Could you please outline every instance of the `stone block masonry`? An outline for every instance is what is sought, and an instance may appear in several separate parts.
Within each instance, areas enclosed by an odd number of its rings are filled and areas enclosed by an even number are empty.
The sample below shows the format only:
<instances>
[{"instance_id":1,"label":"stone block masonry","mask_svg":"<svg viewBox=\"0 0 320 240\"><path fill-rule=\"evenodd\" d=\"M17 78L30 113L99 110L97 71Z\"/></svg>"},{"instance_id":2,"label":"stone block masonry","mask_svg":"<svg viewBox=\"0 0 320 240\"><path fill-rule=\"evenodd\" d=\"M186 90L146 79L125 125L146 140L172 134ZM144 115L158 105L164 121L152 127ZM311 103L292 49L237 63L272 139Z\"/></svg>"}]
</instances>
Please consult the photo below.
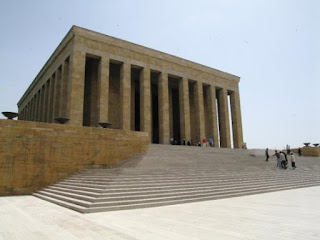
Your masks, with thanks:
<instances>
[{"instance_id":1,"label":"stone block masonry","mask_svg":"<svg viewBox=\"0 0 320 240\"><path fill-rule=\"evenodd\" d=\"M29 194L36 190L53 183L85 168L96 167L112 167L133 156L147 151L149 142L149 138L148 133L142 132L136 132L113 129L94 128L36 122L4 120L0 120L0 195Z\"/></svg>"},{"instance_id":2,"label":"stone block masonry","mask_svg":"<svg viewBox=\"0 0 320 240\"><path fill-rule=\"evenodd\" d=\"M154 143L168 144L172 137L178 144L187 141L197 143L204 139L212 139L213 147L230 148L242 148L243 142L239 84L240 78L231 74L145 47L89 30L73 26L62 41L18 102L19 120L43 122L53 122L56 117L66 117L71 120L66 124L78 126L97 127L100 122L111 122L111 128L145 132L149 133L149 141Z\"/></svg>"}]
</instances>

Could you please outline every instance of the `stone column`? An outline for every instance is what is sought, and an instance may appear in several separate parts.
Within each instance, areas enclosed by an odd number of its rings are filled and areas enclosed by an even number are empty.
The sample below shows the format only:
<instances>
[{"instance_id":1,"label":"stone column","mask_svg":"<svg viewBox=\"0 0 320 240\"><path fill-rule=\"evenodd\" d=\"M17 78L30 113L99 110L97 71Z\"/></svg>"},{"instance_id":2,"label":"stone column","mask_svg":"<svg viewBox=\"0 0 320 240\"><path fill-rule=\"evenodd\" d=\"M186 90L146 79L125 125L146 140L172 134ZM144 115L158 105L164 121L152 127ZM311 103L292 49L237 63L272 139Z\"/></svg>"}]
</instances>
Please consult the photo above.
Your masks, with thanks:
<instances>
[{"instance_id":1,"label":"stone column","mask_svg":"<svg viewBox=\"0 0 320 240\"><path fill-rule=\"evenodd\" d=\"M123 63L121 67L120 76L120 128L124 130L130 130L130 122L131 118L130 113L131 103L131 99L130 95L131 91L131 65L128 63Z\"/></svg>"},{"instance_id":2,"label":"stone column","mask_svg":"<svg viewBox=\"0 0 320 240\"><path fill-rule=\"evenodd\" d=\"M69 77L69 69L72 68L69 61L72 61L69 59L73 57L71 56L70 55L64 62L62 66L61 74L60 87L60 94L59 104L60 102L59 109L59 116L57 117L69 117L69 114L66 112L68 111L67 109L70 99L69 91L71 91L67 88L72 86L69 86L69 82L72 80L71 73ZM83 95L82 98L83 100Z\"/></svg>"},{"instance_id":3,"label":"stone column","mask_svg":"<svg viewBox=\"0 0 320 240\"><path fill-rule=\"evenodd\" d=\"M231 148L230 129L229 119L228 100L228 95L227 90L228 89L224 88L219 90L218 98L219 104L219 120L220 140L220 147L225 148Z\"/></svg>"},{"instance_id":4,"label":"stone column","mask_svg":"<svg viewBox=\"0 0 320 240\"><path fill-rule=\"evenodd\" d=\"M30 119L30 106L29 101L26 106L26 119L25 120L29 121Z\"/></svg>"},{"instance_id":5,"label":"stone column","mask_svg":"<svg viewBox=\"0 0 320 240\"><path fill-rule=\"evenodd\" d=\"M150 73L150 69L146 67L140 71L140 131L147 132L149 133L149 140L151 141L152 137L151 126L151 90Z\"/></svg>"},{"instance_id":6,"label":"stone column","mask_svg":"<svg viewBox=\"0 0 320 240\"><path fill-rule=\"evenodd\" d=\"M40 92L38 91L35 96L36 98L36 112L35 110L36 118L35 116L36 121L40 121L40 113L39 115L40 107L40 99L39 101Z\"/></svg>"},{"instance_id":7,"label":"stone column","mask_svg":"<svg viewBox=\"0 0 320 240\"><path fill-rule=\"evenodd\" d=\"M57 71L56 70L54 85L53 105L53 111L52 122L54 122L54 119L58 117L60 117L60 103L61 85L61 71L62 67L59 67Z\"/></svg>"},{"instance_id":8,"label":"stone column","mask_svg":"<svg viewBox=\"0 0 320 240\"><path fill-rule=\"evenodd\" d=\"M237 91L233 91L230 96L231 108L232 123L233 135L233 140L234 148L242 148L243 142L242 124L241 115L240 101L239 92Z\"/></svg>"},{"instance_id":9,"label":"stone column","mask_svg":"<svg viewBox=\"0 0 320 240\"><path fill-rule=\"evenodd\" d=\"M30 107L29 110L30 108L29 115L29 121L33 121L33 98L31 98L30 103Z\"/></svg>"},{"instance_id":10,"label":"stone column","mask_svg":"<svg viewBox=\"0 0 320 240\"><path fill-rule=\"evenodd\" d=\"M28 101L26 108L26 119L24 120L30 121L30 104Z\"/></svg>"},{"instance_id":11,"label":"stone column","mask_svg":"<svg viewBox=\"0 0 320 240\"><path fill-rule=\"evenodd\" d=\"M202 138L205 137L205 132L204 113L203 94L203 89L202 82L198 81L197 81L195 85L195 98L196 116L196 123L198 126L198 132L197 134L199 138L200 139L196 139L201 142Z\"/></svg>"},{"instance_id":12,"label":"stone column","mask_svg":"<svg viewBox=\"0 0 320 240\"><path fill-rule=\"evenodd\" d=\"M44 96L45 90L45 84L44 84L41 89L40 92L40 113L39 111L40 117L40 121L43 122L44 122L43 114L44 108L44 102L45 96L44 98L45 94Z\"/></svg>"},{"instance_id":13,"label":"stone column","mask_svg":"<svg viewBox=\"0 0 320 240\"><path fill-rule=\"evenodd\" d=\"M208 88L207 97L208 95L208 112L209 116L208 120L209 128L208 126L209 132L209 137L212 137L213 139L213 146L215 147L219 147L218 137L217 118L216 98L216 90L214 86L210 85Z\"/></svg>"},{"instance_id":14,"label":"stone column","mask_svg":"<svg viewBox=\"0 0 320 240\"><path fill-rule=\"evenodd\" d=\"M33 105L34 103L33 112L33 121L37 121L37 95L36 93L33 97Z\"/></svg>"},{"instance_id":15,"label":"stone column","mask_svg":"<svg viewBox=\"0 0 320 240\"><path fill-rule=\"evenodd\" d=\"M131 108L130 112L131 116L131 128L130 126L131 131L135 131L136 130L135 127L135 113L136 115L135 110L135 79L133 78L131 78Z\"/></svg>"},{"instance_id":16,"label":"stone column","mask_svg":"<svg viewBox=\"0 0 320 240\"><path fill-rule=\"evenodd\" d=\"M54 89L55 75L57 74L53 74L50 79L49 87L48 98L48 105L47 118L47 122L51 123L52 121L53 123L53 101Z\"/></svg>"},{"instance_id":17,"label":"stone column","mask_svg":"<svg viewBox=\"0 0 320 240\"><path fill-rule=\"evenodd\" d=\"M20 110L22 111L18 110L19 116L18 115L18 120L24 120L24 109Z\"/></svg>"},{"instance_id":18,"label":"stone column","mask_svg":"<svg viewBox=\"0 0 320 240\"><path fill-rule=\"evenodd\" d=\"M159 118L159 142L163 144L168 144L170 139L169 132L169 101L168 80L168 74L166 73L161 73L159 77L158 86L158 98Z\"/></svg>"},{"instance_id":19,"label":"stone column","mask_svg":"<svg viewBox=\"0 0 320 240\"><path fill-rule=\"evenodd\" d=\"M170 130L169 132L170 138L173 137L174 137L173 134L173 112L172 97L172 88L170 87L168 88L169 94L169 128L170 126L169 130Z\"/></svg>"},{"instance_id":20,"label":"stone column","mask_svg":"<svg viewBox=\"0 0 320 240\"><path fill-rule=\"evenodd\" d=\"M191 141L191 137L190 118L190 113L189 94L189 86L188 79L184 77L183 78L179 80L179 98L180 118L180 122L181 140L185 139L187 141Z\"/></svg>"},{"instance_id":21,"label":"stone column","mask_svg":"<svg viewBox=\"0 0 320 240\"><path fill-rule=\"evenodd\" d=\"M33 121L33 97L30 101L30 116L29 121Z\"/></svg>"},{"instance_id":22,"label":"stone column","mask_svg":"<svg viewBox=\"0 0 320 240\"><path fill-rule=\"evenodd\" d=\"M44 122L48 122L47 115L48 111L49 95L49 90L50 80L48 80L45 84L44 100L43 109L43 120Z\"/></svg>"},{"instance_id":23,"label":"stone column","mask_svg":"<svg viewBox=\"0 0 320 240\"><path fill-rule=\"evenodd\" d=\"M98 95L97 99L98 107L97 105L98 117L98 123L101 122L108 122L108 112L109 92L109 59L104 57L102 57L100 61L99 70L98 82L97 87L97 91Z\"/></svg>"},{"instance_id":24,"label":"stone column","mask_svg":"<svg viewBox=\"0 0 320 240\"><path fill-rule=\"evenodd\" d=\"M35 96L33 96L32 101L32 121L36 121L36 105Z\"/></svg>"},{"instance_id":25,"label":"stone column","mask_svg":"<svg viewBox=\"0 0 320 240\"><path fill-rule=\"evenodd\" d=\"M74 125L83 126L83 111L84 95L85 73L85 68L86 56L85 52L80 51L75 48L71 55L69 64L68 64L66 60L65 65L69 65L68 78L67 86L63 86L68 90L67 101L66 116L70 119L68 123ZM64 66L64 70L68 66ZM64 97L64 95L61 96ZM63 102L66 100L62 101Z\"/></svg>"}]
</instances>

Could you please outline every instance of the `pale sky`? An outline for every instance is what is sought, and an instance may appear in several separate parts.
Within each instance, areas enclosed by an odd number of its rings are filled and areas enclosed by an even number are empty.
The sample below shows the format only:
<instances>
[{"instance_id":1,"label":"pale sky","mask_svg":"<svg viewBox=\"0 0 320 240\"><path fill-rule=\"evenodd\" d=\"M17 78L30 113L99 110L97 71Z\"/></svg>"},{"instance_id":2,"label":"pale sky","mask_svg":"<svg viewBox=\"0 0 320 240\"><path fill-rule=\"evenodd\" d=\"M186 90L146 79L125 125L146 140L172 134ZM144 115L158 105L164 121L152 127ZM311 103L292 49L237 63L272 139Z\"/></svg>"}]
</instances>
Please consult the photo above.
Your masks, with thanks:
<instances>
[{"instance_id":1,"label":"pale sky","mask_svg":"<svg viewBox=\"0 0 320 240\"><path fill-rule=\"evenodd\" d=\"M287 144L296 147L302 146L304 142L319 143L320 139L320 26L320 1L316 0L200 0L193 1L185 0L163 0L159 1L145 0L97 0L93 1L75 0L57 0L53 1L43 0L1 0L0 11L0 66L1 71L0 98L0 111L17 111L17 102L71 27L75 25L155 49L239 76L244 140L250 148L282 148Z\"/></svg>"}]
</instances>

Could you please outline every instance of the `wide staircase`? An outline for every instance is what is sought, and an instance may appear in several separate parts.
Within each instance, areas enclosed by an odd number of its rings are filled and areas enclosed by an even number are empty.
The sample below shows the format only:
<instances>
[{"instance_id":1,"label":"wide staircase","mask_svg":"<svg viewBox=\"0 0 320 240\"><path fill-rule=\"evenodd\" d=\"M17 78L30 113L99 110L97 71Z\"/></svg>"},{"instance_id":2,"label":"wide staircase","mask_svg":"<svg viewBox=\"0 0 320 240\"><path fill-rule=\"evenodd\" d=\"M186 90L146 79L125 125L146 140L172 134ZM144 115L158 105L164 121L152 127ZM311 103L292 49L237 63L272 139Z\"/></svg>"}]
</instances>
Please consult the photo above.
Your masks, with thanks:
<instances>
[{"instance_id":1,"label":"wide staircase","mask_svg":"<svg viewBox=\"0 0 320 240\"><path fill-rule=\"evenodd\" d=\"M64 180L34 193L38 197L68 208L84 213L160 206L233 197L261 193L320 185L320 158L298 158L297 164L298 168L294 170L289 168L285 170L276 168L276 160L271 158L268 163L264 161L264 156L253 154L250 150L234 149L221 149L206 147L174 146L161 145L150 145L149 151L115 168L103 169L87 169Z\"/></svg>"}]
</instances>

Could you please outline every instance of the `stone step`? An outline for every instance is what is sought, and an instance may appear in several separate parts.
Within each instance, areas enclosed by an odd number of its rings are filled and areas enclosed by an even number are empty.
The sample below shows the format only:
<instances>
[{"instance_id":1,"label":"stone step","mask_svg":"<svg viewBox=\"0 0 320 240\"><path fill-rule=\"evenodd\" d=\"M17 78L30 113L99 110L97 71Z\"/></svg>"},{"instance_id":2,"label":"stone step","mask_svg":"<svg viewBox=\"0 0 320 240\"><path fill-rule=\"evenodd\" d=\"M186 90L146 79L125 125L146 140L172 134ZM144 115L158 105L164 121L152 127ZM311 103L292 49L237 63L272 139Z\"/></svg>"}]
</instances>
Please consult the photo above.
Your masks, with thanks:
<instances>
[{"instance_id":1,"label":"stone step","mask_svg":"<svg viewBox=\"0 0 320 240\"><path fill-rule=\"evenodd\" d=\"M71 197L69 197L53 193L49 192L45 190L41 190L36 192L38 195L35 196L42 195L46 196L48 197L57 199L61 201L63 201L77 205L88 208L93 203L91 202Z\"/></svg>"},{"instance_id":2,"label":"stone step","mask_svg":"<svg viewBox=\"0 0 320 240\"><path fill-rule=\"evenodd\" d=\"M50 186L51 187L58 187L68 189L72 189L77 190L90 192L95 193L99 193L104 192L102 191L106 188L100 188L86 187L76 186L66 185L66 186L62 184L58 183L55 184Z\"/></svg>"},{"instance_id":3,"label":"stone step","mask_svg":"<svg viewBox=\"0 0 320 240\"><path fill-rule=\"evenodd\" d=\"M79 205L64 201L44 195L37 193L33 193L32 195L37 197L39 198L47 201L58 205L69 209L77 211L81 213L88 213L89 208L85 207Z\"/></svg>"},{"instance_id":4,"label":"stone step","mask_svg":"<svg viewBox=\"0 0 320 240\"><path fill-rule=\"evenodd\" d=\"M68 202L55 198L55 195L47 196L49 195L42 195L34 192L34 195L43 199L74 210L84 213L96 212L105 211L111 211L129 209L136 208L151 207L168 205L186 203L190 202L211 200L232 197L254 194L263 193L267 192L274 191L286 190L294 188L300 188L314 186L316 186L320 183L308 184L302 184L297 185L293 186L278 186L274 188L252 189L231 192L212 195L201 195L189 196L182 199L166 198L159 198L146 201L134 202L133 201L127 202L116 202L116 205L110 205L110 202L106 207L106 204L101 204L91 205L90 207L86 207ZM67 197L63 199L68 199Z\"/></svg>"},{"instance_id":5,"label":"stone step","mask_svg":"<svg viewBox=\"0 0 320 240\"><path fill-rule=\"evenodd\" d=\"M260 181L258 182L269 180L267 179L276 179L271 177L266 177L264 178L246 178L224 179L216 179L212 178L200 179L190 179L182 181L177 180L173 180L169 181L168 180L156 181L140 181L118 182L117 181L106 183L96 182L92 183L70 182L66 181L58 183L58 186L76 186L96 188L105 189L109 190L113 188L118 188L123 186L128 187L136 187L138 186L142 188L147 187L151 187L155 185L160 186L170 186L194 184L205 184L214 183L218 184L226 182L240 181L245 182ZM282 179L287 179L283 177L278 177L276 180L280 181ZM308 177L303 177L306 178Z\"/></svg>"},{"instance_id":6,"label":"stone step","mask_svg":"<svg viewBox=\"0 0 320 240\"><path fill-rule=\"evenodd\" d=\"M64 180L39 191L35 195L41 198L83 213L168 205L191 202L240 196L259 193L320 185L320 167L306 165L293 171L289 170L286 171L276 168L276 161L266 163L262 157L252 157L250 151L244 150L221 149L179 146L157 145L152 145L147 153L113 168L107 169L87 169Z\"/></svg>"},{"instance_id":7,"label":"stone step","mask_svg":"<svg viewBox=\"0 0 320 240\"><path fill-rule=\"evenodd\" d=\"M68 192L81 195L85 196L96 197L101 196L99 195L103 194L103 191L97 192L93 192L89 191L79 190L68 188L53 186L47 186L49 187L42 189L45 190L55 190L64 192Z\"/></svg>"},{"instance_id":8,"label":"stone step","mask_svg":"<svg viewBox=\"0 0 320 240\"><path fill-rule=\"evenodd\" d=\"M218 184L217 183L200 185L198 184L194 185L190 184L191 185L185 185L182 187L178 185L174 187L160 187L156 186L148 188L143 188L139 187L135 188L127 188L111 189L107 189L98 193L86 191L81 190L73 189L67 186L63 187L50 186L45 189L51 189L64 192L68 192L81 195L93 197L121 196L136 195L145 194L164 193L162 194L173 192L171 191L178 192L189 190L191 191L199 189L212 189L232 187L238 186L242 186L245 184L260 184L258 183L267 184L279 183L283 184L286 182L291 182L294 180L299 182L303 181L307 182L316 182L320 179L308 178L309 179L303 178L296 178L294 179L284 179L284 181L279 181L279 179L273 179L267 182L261 181L262 182L253 181L248 183L239 181L235 182Z\"/></svg>"},{"instance_id":9,"label":"stone step","mask_svg":"<svg viewBox=\"0 0 320 240\"><path fill-rule=\"evenodd\" d=\"M101 188L100 191L95 192L102 193L103 191L107 191L108 193L119 192L124 192L134 190L134 191L138 190L142 191L147 190L173 189L178 189L183 187L186 188L196 186L200 187L203 186L217 186L215 185L223 186L227 186L231 184L236 184L238 183L245 184L253 182L257 183L262 182L264 182L264 180L259 180L253 181L249 179L234 182L227 179L222 180L224 181L212 181L211 183L205 182L201 182L193 183L195 182L187 183L166 184L162 185L156 184L148 186L141 186L140 184L128 186L128 185L122 186L124 185L118 186L109 186L105 188ZM53 186L62 187L60 188L79 190L83 190L91 192L92 192L90 188L89 190L75 185L69 184L67 185L61 183L53 185ZM269 181L281 182L283 180L287 181L285 180L294 181L292 180L297 179L300 181L313 180L311 181L319 180L319 177L306 177L302 178L291 178L287 179L287 178L282 179L278 178Z\"/></svg>"},{"instance_id":10,"label":"stone step","mask_svg":"<svg viewBox=\"0 0 320 240\"><path fill-rule=\"evenodd\" d=\"M283 174L272 174L274 175L266 174L261 174L258 176L255 174L229 175L203 174L199 174L197 175L175 175L177 176L171 175L159 175L155 176L155 177L151 175L147 177L134 176L132 177L103 177L99 178L93 177L89 178L75 177L70 178L63 181L60 183L82 183L87 184L94 183L103 185L110 183L114 183L114 182L127 184L127 181L132 182L132 181L137 182L147 182L170 181L179 181L190 180L190 179L194 180L215 179L219 180L220 179L238 180L239 178L262 179L267 179L276 177L287 177ZM292 174L290 176L298 176L301 174ZM307 174L303 174L303 176L307 176ZM313 176L310 173L309 176Z\"/></svg>"},{"instance_id":11,"label":"stone step","mask_svg":"<svg viewBox=\"0 0 320 240\"><path fill-rule=\"evenodd\" d=\"M96 180L101 181L99 180L121 179L135 179L164 178L162 177L171 178L183 178L187 176L190 177L201 177L206 176L223 177L228 176L226 177L248 176L253 176L251 175L257 176L257 173L253 172L249 173L229 173L231 172L218 173L211 171L206 172L202 171L200 171L192 173L187 173L180 171L178 171L173 173L169 172L150 174L141 174L143 173L135 174L111 174L97 175L92 173L92 174L85 175L83 174L79 175L75 175L67 179L70 180L78 180L83 179L92 180ZM282 174L283 176L283 173L275 172L270 172L272 171L268 172L262 172L264 173L258 172L260 177L261 176L268 176L273 173L276 174Z\"/></svg>"},{"instance_id":12,"label":"stone step","mask_svg":"<svg viewBox=\"0 0 320 240\"><path fill-rule=\"evenodd\" d=\"M104 207L91 207L87 209L86 213L90 213L106 211L112 211L132 209L141 208L155 207L171 205L203 201L214 200L218 199L236 197L250 195L254 194L258 194L276 191L288 190L298 188L310 187L314 186L318 186L320 184L316 183L318 184L310 185L308 184L304 185L302 184L298 186L289 186L279 187L275 189L269 189L251 190L245 191L238 193L227 193L219 195L199 196L191 197L187 199L169 200L156 201L152 202L134 203L123 205L112 206Z\"/></svg>"},{"instance_id":13,"label":"stone step","mask_svg":"<svg viewBox=\"0 0 320 240\"><path fill-rule=\"evenodd\" d=\"M254 183L244 185L238 184L240 185L232 185L224 187L222 186L214 186L210 188L201 188L185 189L181 188L174 191L160 192L162 191L154 192L135 192L135 194L128 194L118 195L102 194L97 197L94 197L77 194L64 191L50 189L48 188L42 191L74 198L90 202L103 202L112 200L115 201L129 200L138 199L144 199L156 197L171 196L178 196L182 197L186 195L197 193L199 194L203 193L207 193L228 192L237 189L243 189L252 188L259 189L263 187L277 187L279 184L288 186L302 183L306 184L307 183L316 183L316 182L320 183L320 181L312 181L314 180L306 181L301 182L297 180L295 181L288 181L267 183L262 183L258 184Z\"/></svg>"}]
</instances>

